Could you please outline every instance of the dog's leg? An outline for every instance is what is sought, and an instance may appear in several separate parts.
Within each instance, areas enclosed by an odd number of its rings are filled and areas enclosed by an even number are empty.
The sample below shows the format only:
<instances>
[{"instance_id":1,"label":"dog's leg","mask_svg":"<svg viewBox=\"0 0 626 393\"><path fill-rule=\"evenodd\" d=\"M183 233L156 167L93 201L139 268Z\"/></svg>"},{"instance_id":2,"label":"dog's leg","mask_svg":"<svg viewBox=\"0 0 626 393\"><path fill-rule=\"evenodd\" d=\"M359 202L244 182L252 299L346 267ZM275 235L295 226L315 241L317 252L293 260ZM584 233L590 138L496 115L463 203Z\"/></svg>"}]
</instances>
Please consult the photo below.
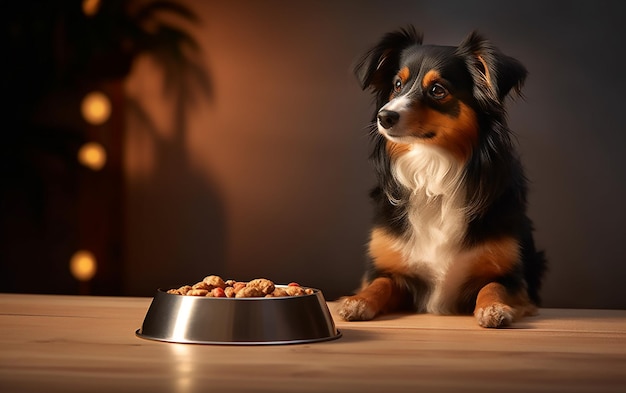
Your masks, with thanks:
<instances>
[{"instance_id":1,"label":"dog's leg","mask_svg":"<svg viewBox=\"0 0 626 393\"><path fill-rule=\"evenodd\" d=\"M349 321L356 320L370 320L382 313L397 309L402 303L407 293L401 289L388 277L378 277L365 287L357 294L353 296L343 298L339 311L339 315L344 319Z\"/></svg>"},{"instance_id":2,"label":"dog's leg","mask_svg":"<svg viewBox=\"0 0 626 393\"><path fill-rule=\"evenodd\" d=\"M478 293L476 301L476 306L474 311L474 315L479 325L488 328L494 328L503 327L511 324L516 317L517 312L513 306L509 303L509 296L505 287L501 283L491 282L483 287Z\"/></svg>"}]
</instances>

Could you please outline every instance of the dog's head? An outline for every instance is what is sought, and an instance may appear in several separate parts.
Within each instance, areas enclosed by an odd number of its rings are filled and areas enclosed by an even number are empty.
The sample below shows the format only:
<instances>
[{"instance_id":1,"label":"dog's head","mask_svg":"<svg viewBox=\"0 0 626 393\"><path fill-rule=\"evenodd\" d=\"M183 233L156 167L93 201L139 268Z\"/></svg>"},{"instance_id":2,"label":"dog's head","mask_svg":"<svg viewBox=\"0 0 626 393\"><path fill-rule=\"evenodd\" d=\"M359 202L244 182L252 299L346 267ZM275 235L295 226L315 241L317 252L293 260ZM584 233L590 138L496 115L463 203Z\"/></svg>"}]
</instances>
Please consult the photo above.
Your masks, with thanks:
<instances>
[{"instance_id":1,"label":"dog's head","mask_svg":"<svg viewBox=\"0 0 626 393\"><path fill-rule=\"evenodd\" d=\"M510 137L504 105L505 98L513 91L519 93L527 74L525 67L518 61L505 55L477 33L472 33L457 46L422 45L422 36L412 27L385 35L380 42L365 54L354 69L364 91L368 89L375 93L377 104L374 118L378 131L375 135L375 146L372 157L381 188L396 200L402 193L391 170L394 160L409 152L424 151L414 146L433 146L427 151L443 152L462 166L464 188L467 194L467 204L472 215L480 215L501 195L511 189L511 182L524 182L521 166ZM517 198L523 198L523 193L518 193Z\"/></svg>"},{"instance_id":2,"label":"dog's head","mask_svg":"<svg viewBox=\"0 0 626 393\"><path fill-rule=\"evenodd\" d=\"M504 116L504 100L511 90L519 92L527 73L523 65L516 60L505 55L476 33L472 33L458 46L422 45L422 36L412 27L385 35L379 43L366 53L356 67L355 72L363 89L371 89L377 97L377 108L376 119L379 132L392 142L404 145L418 143L435 145L445 149L461 160L467 161L483 136L486 121L500 121Z\"/></svg>"}]
</instances>

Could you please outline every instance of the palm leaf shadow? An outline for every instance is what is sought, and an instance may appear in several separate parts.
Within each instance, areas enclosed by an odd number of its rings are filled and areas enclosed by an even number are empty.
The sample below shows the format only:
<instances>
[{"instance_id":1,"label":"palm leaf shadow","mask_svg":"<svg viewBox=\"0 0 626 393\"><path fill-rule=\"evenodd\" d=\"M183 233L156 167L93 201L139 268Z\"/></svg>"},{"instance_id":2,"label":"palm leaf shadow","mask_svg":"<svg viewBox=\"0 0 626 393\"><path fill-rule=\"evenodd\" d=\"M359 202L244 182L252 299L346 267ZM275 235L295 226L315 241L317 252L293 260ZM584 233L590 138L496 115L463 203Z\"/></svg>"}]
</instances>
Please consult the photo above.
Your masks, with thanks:
<instances>
[{"instance_id":1,"label":"palm leaf shadow","mask_svg":"<svg viewBox=\"0 0 626 393\"><path fill-rule=\"evenodd\" d=\"M147 133L154 147L155 165L148 178L135 184L128 184L128 207L129 243L126 256L132 265L129 269L131 276L127 286L128 295L152 295L155 287L174 287L223 270L225 236L222 200L215 183L205 171L200 172L191 162L185 143L188 126L188 109L199 104L213 102L213 90L207 67L202 63L201 50L194 38L187 33L176 28L160 24L150 34L143 37L141 43L143 50L151 55L163 69L163 96L174 97L172 111L174 119L170 138L163 138L158 131L159 125L141 105L138 100L128 97L126 103L127 116L132 116L142 130ZM155 9L143 10L142 18L148 17Z\"/></svg>"}]
</instances>

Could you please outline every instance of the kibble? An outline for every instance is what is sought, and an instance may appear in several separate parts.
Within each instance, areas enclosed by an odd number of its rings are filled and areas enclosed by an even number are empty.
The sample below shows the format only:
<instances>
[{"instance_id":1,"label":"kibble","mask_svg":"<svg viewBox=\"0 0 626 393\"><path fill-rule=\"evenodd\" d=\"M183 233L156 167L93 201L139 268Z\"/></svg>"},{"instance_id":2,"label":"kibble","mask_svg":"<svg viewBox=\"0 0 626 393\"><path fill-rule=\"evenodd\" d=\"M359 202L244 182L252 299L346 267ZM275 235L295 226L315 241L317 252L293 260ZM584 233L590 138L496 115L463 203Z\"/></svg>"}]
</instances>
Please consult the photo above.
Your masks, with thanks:
<instances>
[{"instance_id":1,"label":"kibble","mask_svg":"<svg viewBox=\"0 0 626 393\"><path fill-rule=\"evenodd\" d=\"M305 288L294 282L289 283L288 286L278 287L270 280L263 278L254 279L248 282L237 281L232 279L224 281L221 277L215 275L211 275L206 277L201 281L193 285L184 285L176 289L171 289L166 292L172 294L188 296L218 297L237 298L262 297L272 297L301 296L311 294L314 292L312 288Z\"/></svg>"}]
</instances>

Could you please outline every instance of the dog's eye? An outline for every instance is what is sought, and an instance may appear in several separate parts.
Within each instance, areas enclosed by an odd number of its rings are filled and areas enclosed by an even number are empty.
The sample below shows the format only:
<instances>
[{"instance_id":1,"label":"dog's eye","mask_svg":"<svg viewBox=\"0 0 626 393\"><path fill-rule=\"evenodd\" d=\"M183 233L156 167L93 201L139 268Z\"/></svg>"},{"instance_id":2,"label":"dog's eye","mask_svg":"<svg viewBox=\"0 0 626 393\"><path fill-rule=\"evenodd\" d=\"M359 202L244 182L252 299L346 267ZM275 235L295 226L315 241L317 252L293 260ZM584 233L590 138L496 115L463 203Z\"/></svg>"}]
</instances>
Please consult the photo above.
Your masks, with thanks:
<instances>
[{"instance_id":1,"label":"dog's eye","mask_svg":"<svg viewBox=\"0 0 626 393\"><path fill-rule=\"evenodd\" d=\"M437 100L439 100L443 99L449 94L447 89L440 84L436 83L430 88L429 93L431 97Z\"/></svg>"},{"instance_id":2,"label":"dog's eye","mask_svg":"<svg viewBox=\"0 0 626 393\"><path fill-rule=\"evenodd\" d=\"M401 91L403 86L402 81L400 78L396 78L394 81L394 90L397 94L398 93Z\"/></svg>"}]
</instances>

